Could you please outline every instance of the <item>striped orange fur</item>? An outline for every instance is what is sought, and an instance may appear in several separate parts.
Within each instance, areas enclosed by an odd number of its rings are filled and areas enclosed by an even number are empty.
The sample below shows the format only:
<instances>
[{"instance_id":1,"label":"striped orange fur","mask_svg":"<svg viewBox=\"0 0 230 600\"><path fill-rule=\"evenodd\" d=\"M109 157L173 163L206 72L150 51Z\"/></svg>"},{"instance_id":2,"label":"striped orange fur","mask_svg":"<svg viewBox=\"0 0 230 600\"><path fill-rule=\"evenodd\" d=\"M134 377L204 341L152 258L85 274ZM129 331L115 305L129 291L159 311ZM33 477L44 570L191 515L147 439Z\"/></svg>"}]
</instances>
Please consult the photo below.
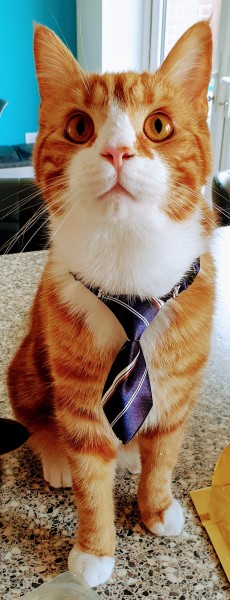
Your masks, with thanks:
<instances>
[{"instance_id":1,"label":"striped orange fur","mask_svg":"<svg viewBox=\"0 0 230 600\"><path fill-rule=\"evenodd\" d=\"M30 445L43 461L44 475L53 485L73 485L79 521L75 551L70 560L71 570L81 570L91 586L101 582L110 575L115 548L113 489L115 466L120 445L104 415L100 401L104 384L111 365L125 338L124 331L106 306L80 283L75 281L70 272L79 273L85 282L99 286L112 293L136 294L142 297L159 297L168 292L180 279L196 257L201 256L201 271L191 286L163 308L143 335L142 345L149 371L153 395L153 408L133 443L139 448L142 467L138 491L138 499L143 522L155 534L178 535L183 524L182 511L171 494L171 480L186 425L201 387L203 370L208 358L214 301L214 266L209 250L209 240L215 225L212 211L202 196L202 190L211 168L210 142L207 124L207 88L210 76L212 40L209 23L201 22L189 29L179 41L156 73L84 74L62 42L47 28L37 26L35 34L35 58L41 99L39 132L34 154L36 177L50 211L51 246L47 262L31 312L28 333L11 364L8 373L9 394L16 417L31 430ZM110 146L127 149L121 171L115 173L112 157L106 149ZM73 130L74 140L69 135L68 123L76 114L81 126ZM159 141L148 120L158 114ZM105 561L99 575L97 557ZM93 130L87 140L87 121ZM163 122L170 124L162 132ZM117 193L117 180L122 186Z\"/></svg>"}]
</instances>

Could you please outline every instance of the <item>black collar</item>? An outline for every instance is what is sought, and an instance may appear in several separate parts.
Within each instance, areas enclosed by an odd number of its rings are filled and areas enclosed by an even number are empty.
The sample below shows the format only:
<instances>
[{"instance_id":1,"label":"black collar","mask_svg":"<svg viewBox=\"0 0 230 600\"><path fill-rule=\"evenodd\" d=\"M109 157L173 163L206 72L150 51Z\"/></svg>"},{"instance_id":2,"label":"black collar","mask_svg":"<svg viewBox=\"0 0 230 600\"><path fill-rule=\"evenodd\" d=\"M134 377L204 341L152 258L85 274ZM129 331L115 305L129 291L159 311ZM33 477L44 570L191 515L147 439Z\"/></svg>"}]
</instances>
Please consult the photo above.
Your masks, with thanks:
<instances>
[{"instance_id":1,"label":"black collar","mask_svg":"<svg viewBox=\"0 0 230 600\"><path fill-rule=\"evenodd\" d=\"M173 287L170 292L160 298L150 298L149 300L159 303L159 307L163 305L168 299L177 297L180 293L188 288L193 282L200 270L200 260L198 257L192 264L190 268L181 279L178 284ZM105 302L107 297L111 296L109 292L105 292L102 288L93 286L86 284L82 278L77 274L70 272L70 275L72 275L76 281L82 282L81 283L99 298L103 298ZM137 297L130 295L121 295L112 296L118 298L119 298L125 301L129 304L133 303Z\"/></svg>"}]
</instances>

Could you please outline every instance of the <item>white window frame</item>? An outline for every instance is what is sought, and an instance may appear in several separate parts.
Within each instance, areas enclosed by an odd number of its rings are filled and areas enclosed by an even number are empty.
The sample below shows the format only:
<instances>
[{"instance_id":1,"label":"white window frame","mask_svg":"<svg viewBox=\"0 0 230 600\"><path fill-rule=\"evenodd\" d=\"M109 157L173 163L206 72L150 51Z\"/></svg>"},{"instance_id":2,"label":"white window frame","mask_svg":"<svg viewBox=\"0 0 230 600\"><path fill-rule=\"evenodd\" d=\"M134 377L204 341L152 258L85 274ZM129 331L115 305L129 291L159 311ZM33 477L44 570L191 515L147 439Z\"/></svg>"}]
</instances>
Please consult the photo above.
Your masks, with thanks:
<instances>
[{"instance_id":1,"label":"white window frame","mask_svg":"<svg viewBox=\"0 0 230 600\"><path fill-rule=\"evenodd\" d=\"M151 7L150 30L149 60L148 70L155 71L162 63L164 59L165 33L166 26L166 22L167 0L151 0Z\"/></svg>"}]
</instances>

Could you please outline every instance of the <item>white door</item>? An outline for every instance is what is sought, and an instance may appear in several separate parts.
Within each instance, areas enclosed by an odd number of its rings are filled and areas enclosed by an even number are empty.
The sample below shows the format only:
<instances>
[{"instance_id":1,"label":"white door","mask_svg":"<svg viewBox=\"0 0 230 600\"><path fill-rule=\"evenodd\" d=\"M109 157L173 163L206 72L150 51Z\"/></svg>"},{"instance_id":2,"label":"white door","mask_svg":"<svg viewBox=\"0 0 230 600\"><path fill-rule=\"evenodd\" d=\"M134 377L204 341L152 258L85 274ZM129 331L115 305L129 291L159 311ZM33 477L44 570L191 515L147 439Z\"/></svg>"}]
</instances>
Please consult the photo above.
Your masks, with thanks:
<instances>
[{"instance_id":1,"label":"white door","mask_svg":"<svg viewBox=\"0 0 230 600\"><path fill-rule=\"evenodd\" d=\"M211 112L211 121L210 125L213 142L213 151L214 155L213 168L214 173L220 170L230 169L230 4L229 0L222 0L220 8L220 14L217 32L217 37L216 50L213 63L214 70L211 82L211 96L213 92L213 104Z\"/></svg>"}]
</instances>

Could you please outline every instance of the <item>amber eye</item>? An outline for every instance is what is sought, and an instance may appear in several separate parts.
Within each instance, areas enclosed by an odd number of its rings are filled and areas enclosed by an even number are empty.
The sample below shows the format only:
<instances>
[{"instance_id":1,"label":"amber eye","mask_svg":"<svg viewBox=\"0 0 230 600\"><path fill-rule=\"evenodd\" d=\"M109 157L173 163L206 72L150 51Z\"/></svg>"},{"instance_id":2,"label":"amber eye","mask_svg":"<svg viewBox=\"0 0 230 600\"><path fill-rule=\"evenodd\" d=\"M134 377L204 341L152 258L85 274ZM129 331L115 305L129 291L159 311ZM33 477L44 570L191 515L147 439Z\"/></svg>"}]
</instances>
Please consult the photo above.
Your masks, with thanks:
<instances>
[{"instance_id":1,"label":"amber eye","mask_svg":"<svg viewBox=\"0 0 230 600\"><path fill-rule=\"evenodd\" d=\"M170 118L166 114L159 112L160 113L155 113L147 117L144 124L144 132L147 137L152 141L156 142L160 142L167 139L171 135L174 130L173 124Z\"/></svg>"},{"instance_id":2,"label":"amber eye","mask_svg":"<svg viewBox=\"0 0 230 600\"><path fill-rule=\"evenodd\" d=\"M94 124L90 116L84 113L78 112L71 117L68 121L66 127L66 133L69 140L78 144L83 144L89 141L93 135L94 131Z\"/></svg>"}]
</instances>

